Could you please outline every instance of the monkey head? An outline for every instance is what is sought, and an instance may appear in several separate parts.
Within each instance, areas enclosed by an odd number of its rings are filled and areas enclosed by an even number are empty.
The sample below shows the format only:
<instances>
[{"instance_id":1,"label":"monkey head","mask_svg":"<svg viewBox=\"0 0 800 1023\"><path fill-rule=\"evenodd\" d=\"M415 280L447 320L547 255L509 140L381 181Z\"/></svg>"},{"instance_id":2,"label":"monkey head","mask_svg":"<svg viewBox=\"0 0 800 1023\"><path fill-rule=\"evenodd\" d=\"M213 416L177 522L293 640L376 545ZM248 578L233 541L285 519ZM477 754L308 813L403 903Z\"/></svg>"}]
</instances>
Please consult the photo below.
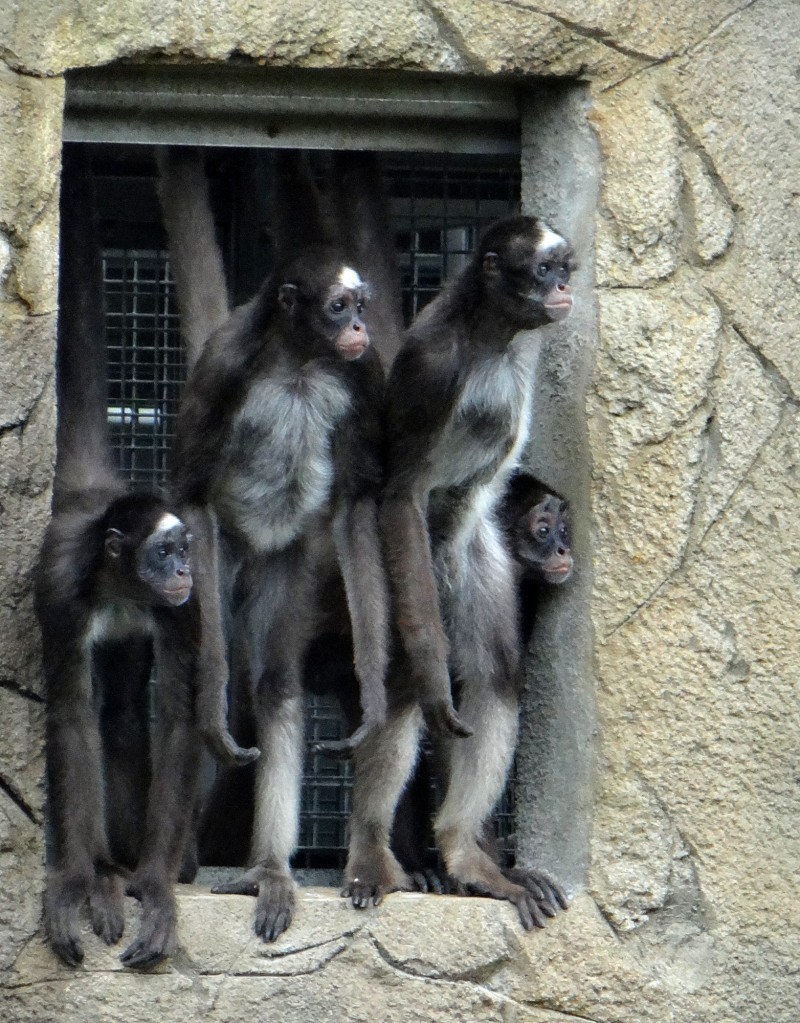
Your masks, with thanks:
<instances>
[{"instance_id":1,"label":"monkey head","mask_svg":"<svg viewBox=\"0 0 800 1023\"><path fill-rule=\"evenodd\" d=\"M282 282L278 289L278 303L290 325L295 338L322 351L332 352L345 361L354 361L362 356L370 344L369 335L362 317L369 294L369 289L356 270L349 266L336 250L321 246L312 246L294 259L282 276Z\"/></svg>"},{"instance_id":2,"label":"monkey head","mask_svg":"<svg viewBox=\"0 0 800 1023\"><path fill-rule=\"evenodd\" d=\"M514 553L528 576L552 585L560 585L570 578L573 568L573 559L571 551L571 526L567 502L551 494L546 494L528 511L518 519L514 532Z\"/></svg>"},{"instance_id":3,"label":"monkey head","mask_svg":"<svg viewBox=\"0 0 800 1023\"><path fill-rule=\"evenodd\" d=\"M481 242L478 255L484 290L494 307L520 328L530 329L565 319L572 309L573 299L568 279L576 267L571 247L565 239L536 218L517 216L500 221L488 229Z\"/></svg>"},{"instance_id":4,"label":"monkey head","mask_svg":"<svg viewBox=\"0 0 800 1023\"><path fill-rule=\"evenodd\" d=\"M163 605L176 607L185 603L191 595L192 577L188 559L191 539L185 524L156 499L134 495L117 502L112 508L104 533L104 564L113 582L115 595L153 606Z\"/></svg>"}]
</instances>

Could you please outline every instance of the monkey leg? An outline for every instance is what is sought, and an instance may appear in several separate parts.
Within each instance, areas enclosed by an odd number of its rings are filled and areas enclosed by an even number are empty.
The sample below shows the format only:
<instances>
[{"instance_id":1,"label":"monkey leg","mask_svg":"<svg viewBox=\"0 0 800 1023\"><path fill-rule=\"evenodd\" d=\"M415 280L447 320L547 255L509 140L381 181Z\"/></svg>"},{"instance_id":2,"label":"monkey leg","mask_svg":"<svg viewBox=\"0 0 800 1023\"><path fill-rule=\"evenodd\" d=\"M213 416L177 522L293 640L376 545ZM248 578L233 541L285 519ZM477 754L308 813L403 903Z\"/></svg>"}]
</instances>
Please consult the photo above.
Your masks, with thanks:
<instances>
[{"instance_id":1,"label":"monkey leg","mask_svg":"<svg viewBox=\"0 0 800 1023\"><path fill-rule=\"evenodd\" d=\"M350 825L351 836L342 895L351 899L355 908L367 908L370 902L377 906L387 893L398 890L412 890L415 886L390 849L389 845L395 809L417 758L421 725L421 712L416 704L407 704L392 711L383 727L370 734L356 752L353 797L353 809Z\"/></svg>"},{"instance_id":2,"label":"monkey leg","mask_svg":"<svg viewBox=\"0 0 800 1023\"><path fill-rule=\"evenodd\" d=\"M257 896L255 931L266 941L274 941L291 925L295 909L295 884L291 876L289 861L297 842L298 817L303 758L303 699L299 693L272 706L260 722L259 737L262 756L256 767L255 798L255 812L250 859L254 865L237 880L215 886L212 891L218 894L242 894Z\"/></svg>"},{"instance_id":3,"label":"monkey leg","mask_svg":"<svg viewBox=\"0 0 800 1023\"><path fill-rule=\"evenodd\" d=\"M474 730L474 735L458 742L447 741L443 747L447 785L446 796L434 823L435 834L448 871L458 891L508 900L517 906L523 927L544 926L546 915L556 915L564 894L549 884L546 876L528 872L514 881L480 846L484 823L502 793L514 753L518 728L520 671L514 586L510 560L494 523L489 519L479 522L464 547L444 552L449 559L442 563L451 584L445 604L451 645L451 671L461 685L460 715Z\"/></svg>"},{"instance_id":4,"label":"monkey leg","mask_svg":"<svg viewBox=\"0 0 800 1023\"><path fill-rule=\"evenodd\" d=\"M234 651L248 663L235 669L249 675L254 689L253 700L261 758L255 766L255 813L250 855L252 866L240 879L214 887L215 894L248 894L257 896L255 931L266 941L275 941L291 924L295 909L295 885L290 873L290 857L296 847L304 751L303 728L302 667L317 618L316 592L318 579L313 553L302 543L271 557L250 576L247 595L236 618Z\"/></svg>"}]
</instances>

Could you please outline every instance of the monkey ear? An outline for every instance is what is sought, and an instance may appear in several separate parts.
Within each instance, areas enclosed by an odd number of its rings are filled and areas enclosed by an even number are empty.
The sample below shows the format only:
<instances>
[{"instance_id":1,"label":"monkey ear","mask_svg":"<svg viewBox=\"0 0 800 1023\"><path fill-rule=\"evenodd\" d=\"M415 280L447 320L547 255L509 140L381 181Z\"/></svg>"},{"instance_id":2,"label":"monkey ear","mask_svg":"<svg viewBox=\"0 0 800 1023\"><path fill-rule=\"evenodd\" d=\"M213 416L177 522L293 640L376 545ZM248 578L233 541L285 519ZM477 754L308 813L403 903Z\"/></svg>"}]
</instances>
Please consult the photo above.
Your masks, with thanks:
<instances>
[{"instance_id":1,"label":"monkey ear","mask_svg":"<svg viewBox=\"0 0 800 1023\"><path fill-rule=\"evenodd\" d=\"M114 528L109 528L106 533L104 543L106 552L113 558L119 557L122 553L124 536L122 532Z\"/></svg>"},{"instance_id":2,"label":"monkey ear","mask_svg":"<svg viewBox=\"0 0 800 1023\"><path fill-rule=\"evenodd\" d=\"M278 294L278 300L282 307L290 313L293 309L297 300L299 290L297 285L285 283L279 287Z\"/></svg>"}]
</instances>

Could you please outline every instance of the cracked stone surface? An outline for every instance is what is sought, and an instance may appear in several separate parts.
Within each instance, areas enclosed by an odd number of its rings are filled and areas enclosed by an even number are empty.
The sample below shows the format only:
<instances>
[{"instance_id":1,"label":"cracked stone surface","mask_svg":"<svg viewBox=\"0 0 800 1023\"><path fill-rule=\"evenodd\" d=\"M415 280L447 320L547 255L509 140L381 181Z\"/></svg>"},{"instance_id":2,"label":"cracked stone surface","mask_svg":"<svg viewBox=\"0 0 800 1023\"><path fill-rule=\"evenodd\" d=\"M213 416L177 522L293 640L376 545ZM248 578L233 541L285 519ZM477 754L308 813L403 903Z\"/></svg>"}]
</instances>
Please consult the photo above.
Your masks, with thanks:
<instances>
[{"instance_id":1,"label":"cracked stone surface","mask_svg":"<svg viewBox=\"0 0 800 1023\"><path fill-rule=\"evenodd\" d=\"M300 1020L591 1021L598 1023L796 1023L800 1001L800 768L800 408L800 275L800 97L796 48L800 19L797 0L587 0L383 0L366 9L352 0L274 3L239 0L91 3L86 0L21 0L0 5L0 980L0 1021ZM65 69L128 59L223 61L233 56L271 66L379 68L557 78L547 90L529 89L522 101L522 203L573 234L580 256L579 311L547 344L537 383L538 419L529 461L574 502L578 567L572 592L544 607L529 669L516 845L524 861L552 863L578 894L571 909L542 932L524 936L509 905L403 894L362 915L327 890L304 891L296 925L273 947L252 935L252 900L180 889L180 951L171 963L144 977L122 970L116 954L89 935L85 967L72 972L56 964L39 933L43 853L43 714L30 574L49 508L54 434L53 364L58 266L58 182ZM134 930L138 909L130 903L128 933Z\"/></svg>"}]
</instances>

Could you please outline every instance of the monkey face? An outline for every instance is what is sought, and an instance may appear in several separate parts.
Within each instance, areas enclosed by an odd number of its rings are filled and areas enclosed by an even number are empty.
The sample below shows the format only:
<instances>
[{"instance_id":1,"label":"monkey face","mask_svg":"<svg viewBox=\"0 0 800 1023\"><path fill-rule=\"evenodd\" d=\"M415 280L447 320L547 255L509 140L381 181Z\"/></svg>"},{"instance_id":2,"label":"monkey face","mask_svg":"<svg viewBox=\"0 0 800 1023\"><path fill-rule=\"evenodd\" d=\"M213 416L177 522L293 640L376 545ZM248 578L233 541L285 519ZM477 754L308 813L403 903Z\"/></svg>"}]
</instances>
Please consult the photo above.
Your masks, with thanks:
<instances>
[{"instance_id":1,"label":"monkey face","mask_svg":"<svg viewBox=\"0 0 800 1023\"><path fill-rule=\"evenodd\" d=\"M547 495L521 518L516 533L515 555L531 576L551 585L560 585L568 580L573 570L573 558L571 552L571 535L568 507L564 501L552 495Z\"/></svg>"},{"instance_id":2,"label":"monkey face","mask_svg":"<svg viewBox=\"0 0 800 1023\"><path fill-rule=\"evenodd\" d=\"M185 603L191 595L192 577L188 560L190 536L184 524L173 514L164 511L156 521L153 528L142 537L142 531L128 532L119 528L109 528L106 532L104 544L105 562L115 580L114 587L118 596L155 606L164 605L176 607Z\"/></svg>"},{"instance_id":3,"label":"monkey face","mask_svg":"<svg viewBox=\"0 0 800 1023\"><path fill-rule=\"evenodd\" d=\"M161 601L171 606L180 606L190 598L192 587L192 576L188 561L190 538L185 525L173 515L165 514L152 532L139 547L137 554L137 575Z\"/></svg>"},{"instance_id":4,"label":"monkey face","mask_svg":"<svg viewBox=\"0 0 800 1023\"><path fill-rule=\"evenodd\" d=\"M348 362L360 358L369 346L370 339L362 317L368 295L368 287L355 270L339 261L330 259L330 251L320 247L310 247L289 266L286 281L278 289L278 300L296 338L320 353L325 350Z\"/></svg>"},{"instance_id":5,"label":"monkey face","mask_svg":"<svg viewBox=\"0 0 800 1023\"><path fill-rule=\"evenodd\" d=\"M484 240L483 273L488 293L505 314L521 327L530 329L565 319L572 309L573 301L569 280L575 266L571 248L564 238L534 218L520 217L501 222L495 229L496 238L491 230Z\"/></svg>"},{"instance_id":6,"label":"monkey face","mask_svg":"<svg viewBox=\"0 0 800 1023\"><path fill-rule=\"evenodd\" d=\"M367 296L365 287L359 275L351 267L341 267L336 284L329 289L324 314L330 322L334 348L337 354L346 361L353 361L363 355L370 342L367 330L362 318Z\"/></svg>"}]
</instances>

